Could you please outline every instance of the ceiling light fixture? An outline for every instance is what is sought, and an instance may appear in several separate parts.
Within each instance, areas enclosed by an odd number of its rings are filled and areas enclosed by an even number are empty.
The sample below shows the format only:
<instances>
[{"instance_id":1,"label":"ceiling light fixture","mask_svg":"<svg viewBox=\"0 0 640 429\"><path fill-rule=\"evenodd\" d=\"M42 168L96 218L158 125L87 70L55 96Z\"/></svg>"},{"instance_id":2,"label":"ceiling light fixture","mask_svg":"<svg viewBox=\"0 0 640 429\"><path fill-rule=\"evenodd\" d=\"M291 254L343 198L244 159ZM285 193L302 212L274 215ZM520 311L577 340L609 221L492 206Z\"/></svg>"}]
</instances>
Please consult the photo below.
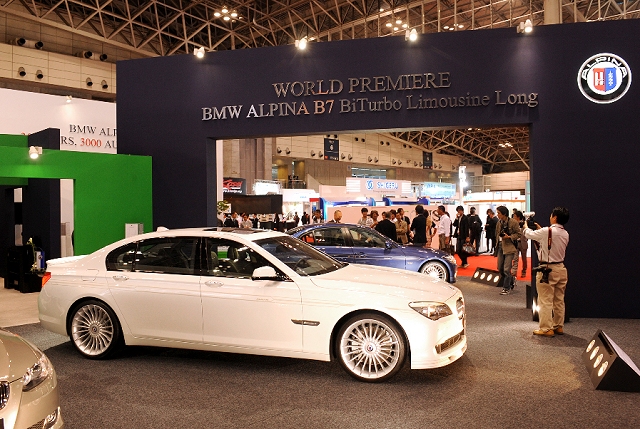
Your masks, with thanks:
<instances>
[{"instance_id":1,"label":"ceiling light fixture","mask_svg":"<svg viewBox=\"0 0 640 429\"><path fill-rule=\"evenodd\" d=\"M300 50L305 50L307 46L307 38L306 36L301 39L295 41L295 46Z\"/></svg>"},{"instance_id":2,"label":"ceiling light fixture","mask_svg":"<svg viewBox=\"0 0 640 429\"><path fill-rule=\"evenodd\" d=\"M414 42L416 41L418 37L417 31L415 28L410 30L407 29L405 33L405 40L408 41Z\"/></svg>"},{"instance_id":3,"label":"ceiling light fixture","mask_svg":"<svg viewBox=\"0 0 640 429\"><path fill-rule=\"evenodd\" d=\"M29 152L29 156L30 158L35 160L36 159L42 154L42 147L38 146L30 146Z\"/></svg>"},{"instance_id":4,"label":"ceiling light fixture","mask_svg":"<svg viewBox=\"0 0 640 429\"><path fill-rule=\"evenodd\" d=\"M67 95L66 98L66 103L71 103L72 99L72 96L71 95Z\"/></svg>"},{"instance_id":5,"label":"ceiling light fixture","mask_svg":"<svg viewBox=\"0 0 640 429\"><path fill-rule=\"evenodd\" d=\"M532 20L528 19L524 22L520 22L517 27L517 32L520 33L531 33L533 28Z\"/></svg>"},{"instance_id":6,"label":"ceiling light fixture","mask_svg":"<svg viewBox=\"0 0 640 429\"><path fill-rule=\"evenodd\" d=\"M204 47L200 47L198 48L194 48L193 54L198 58L201 59L204 57L205 53L205 49Z\"/></svg>"}]
</instances>

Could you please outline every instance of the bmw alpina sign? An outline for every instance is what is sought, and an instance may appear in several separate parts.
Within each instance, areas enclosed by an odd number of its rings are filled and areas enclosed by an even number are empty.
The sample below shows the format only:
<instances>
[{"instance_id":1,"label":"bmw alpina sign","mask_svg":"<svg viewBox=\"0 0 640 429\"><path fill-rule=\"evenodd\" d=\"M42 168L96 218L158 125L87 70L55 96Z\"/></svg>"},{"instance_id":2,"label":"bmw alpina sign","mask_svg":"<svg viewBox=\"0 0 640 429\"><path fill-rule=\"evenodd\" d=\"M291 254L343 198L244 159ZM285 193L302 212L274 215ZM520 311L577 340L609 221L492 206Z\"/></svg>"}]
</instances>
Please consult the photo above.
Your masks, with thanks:
<instances>
[{"instance_id":1,"label":"bmw alpina sign","mask_svg":"<svg viewBox=\"0 0 640 429\"><path fill-rule=\"evenodd\" d=\"M613 103L625 95L629 88L631 83L631 71L627 63L619 56L609 53L601 53L593 56L583 63L579 71L577 79L579 89L586 98L594 103L603 104Z\"/></svg>"}]
</instances>

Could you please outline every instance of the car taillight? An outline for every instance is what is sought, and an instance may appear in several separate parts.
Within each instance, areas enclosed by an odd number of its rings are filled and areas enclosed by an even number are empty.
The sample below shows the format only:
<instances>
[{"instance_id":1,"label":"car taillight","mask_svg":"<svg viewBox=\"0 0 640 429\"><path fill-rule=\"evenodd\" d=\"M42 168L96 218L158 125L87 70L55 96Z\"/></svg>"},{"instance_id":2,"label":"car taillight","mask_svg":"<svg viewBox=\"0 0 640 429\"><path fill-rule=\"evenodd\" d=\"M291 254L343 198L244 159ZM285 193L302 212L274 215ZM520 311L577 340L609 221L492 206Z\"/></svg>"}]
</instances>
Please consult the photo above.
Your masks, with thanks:
<instances>
[{"instance_id":1,"label":"car taillight","mask_svg":"<svg viewBox=\"0 0 640 429\"><path fill-rule=\"evenodd\" d=\"M43 288L44 286L48 281L51 277L51 273L46 271L42 278L42 284Z\"/></svg>"}]
</instances>

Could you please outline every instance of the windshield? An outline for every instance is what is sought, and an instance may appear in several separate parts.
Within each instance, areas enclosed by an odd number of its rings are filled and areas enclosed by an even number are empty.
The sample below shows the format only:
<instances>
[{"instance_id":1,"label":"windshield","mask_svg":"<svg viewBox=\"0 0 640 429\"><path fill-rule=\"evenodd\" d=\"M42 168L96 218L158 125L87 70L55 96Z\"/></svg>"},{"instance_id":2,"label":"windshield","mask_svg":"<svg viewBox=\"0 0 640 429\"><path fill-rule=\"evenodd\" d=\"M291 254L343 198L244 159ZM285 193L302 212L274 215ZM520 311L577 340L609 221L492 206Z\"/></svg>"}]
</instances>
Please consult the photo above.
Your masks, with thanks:
<instances>
[{"instance_id":1,"label":"windshield","mask_svg":"<svg viewBox=\"0 0 640 429\"><path fill-rule=\"evenodd\" d=\"M287 265L297 273L302 276L313 276L328 273L339 269L347 265L333 259L327 255L292 237L282 236L258 240L255 243Z\"/></svg>"}]
</instances>

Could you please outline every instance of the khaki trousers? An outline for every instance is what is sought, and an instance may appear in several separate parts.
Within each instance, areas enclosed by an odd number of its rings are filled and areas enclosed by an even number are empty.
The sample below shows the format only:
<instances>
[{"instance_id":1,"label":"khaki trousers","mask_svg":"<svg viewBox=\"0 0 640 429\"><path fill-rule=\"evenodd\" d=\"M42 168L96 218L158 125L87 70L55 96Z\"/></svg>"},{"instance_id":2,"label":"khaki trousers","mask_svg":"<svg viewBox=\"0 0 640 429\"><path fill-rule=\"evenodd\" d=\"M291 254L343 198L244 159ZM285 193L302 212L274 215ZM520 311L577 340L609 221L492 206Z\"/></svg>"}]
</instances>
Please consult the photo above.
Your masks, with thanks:
<instances>
[{"instance_id":1,"label":"khaki trousers","mask_svg":"<svg viewBox=\"0 0 640 429\"><path fill-rule=\"evenodd\" d=\"M536 285L538 296L537 304L540 306L539 315L539 328L544 331L563 327L565 316L565 304L564 299L566 287L568 280L567 270L563 264L553 264L548 266L552 270L549 274L549 283L540 283L543 274L539 271L536 276Z\"/></svg>"}]
</instances>

